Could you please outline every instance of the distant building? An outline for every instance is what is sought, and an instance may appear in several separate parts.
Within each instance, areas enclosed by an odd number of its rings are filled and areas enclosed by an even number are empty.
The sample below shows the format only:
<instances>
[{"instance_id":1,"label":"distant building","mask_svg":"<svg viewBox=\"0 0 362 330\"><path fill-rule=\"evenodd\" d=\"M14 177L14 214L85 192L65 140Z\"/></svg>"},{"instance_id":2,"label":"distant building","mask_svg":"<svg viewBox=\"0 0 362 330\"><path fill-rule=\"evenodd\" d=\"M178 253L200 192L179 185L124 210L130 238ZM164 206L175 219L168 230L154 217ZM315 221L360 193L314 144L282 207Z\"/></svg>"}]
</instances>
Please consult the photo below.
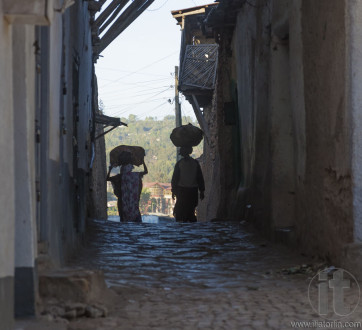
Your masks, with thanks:
<instances>
[{"instance_id":1,"label":"distant building","mask_svg":"<svg viewBox=\"0 0 362 330\"><path fill-rule=\"evenodd\" d=\"M117 207L117 201L108 201L107 203L107 207Z\"/></svg>"},{"instance_id":2,"label":"distant building","mask_svg":"<svg viewBox=\"0 0 362 330\"><path fill-rule=\"evenodd\" d=\"M153 213L161 213L171 215L173 215L173 209L176 202L172 199L171 184L169 183L164 183L152 182L150 183L144 183L143 188L148 190L151 195L148 204L147 211Z\"/></svg>"}]
</instances>

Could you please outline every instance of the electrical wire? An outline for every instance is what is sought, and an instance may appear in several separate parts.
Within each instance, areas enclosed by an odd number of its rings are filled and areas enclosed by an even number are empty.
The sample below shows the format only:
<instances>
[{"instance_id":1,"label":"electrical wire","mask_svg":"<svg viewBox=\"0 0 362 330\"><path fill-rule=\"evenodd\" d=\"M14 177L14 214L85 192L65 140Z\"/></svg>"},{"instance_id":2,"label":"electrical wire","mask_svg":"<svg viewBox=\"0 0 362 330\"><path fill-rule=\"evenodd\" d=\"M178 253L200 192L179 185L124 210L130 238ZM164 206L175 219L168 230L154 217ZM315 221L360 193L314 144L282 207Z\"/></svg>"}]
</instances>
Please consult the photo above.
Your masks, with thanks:
<instances>
[{"instance_id":1,"label":"electrical wire","mask_svg":"<svg viewBox=\"0 0 362 330\"><path fill-rule=\"evenodd\" d=\"M134 91L138 93L132 94L127 94L126 96L127 98L131 98L145 96L149 95L154 93L154 90L159 90L162 88L168 87L168 89L170 89L174 87L172 86L162 86L158 87L152 88L145 90ZM110 97L107 97L107 101L111 101L123 97L123 93L122 95L123 90L116 94ZM148 93L145 92L149 91L148 92Z\"/></svg>"},{"instance_id":2,"label":"electrical wire","mask_svg":"<svg viewBox=\"0 0 362 330\"><path fill-rule=\"evenodd\" d=\"M130 108L135 107L142 104L153 102L166 99L164 98L166 97L161 97L163 98L149 99L147 101L134 103L124 104L115 104L110 106L106 106L106 108L107 110L112 109L123 107L123 109L113 112L112 115L119 114L117 113L125 112L125 110Z\"/></svg>"},{"instance_id":3,"label":"electrical wire","mask_svg":"<svg viewBox=\"0 0 362 330\"><path fill-rule=\"evenodd\" d=\"M153 85L145 85L135 86L128 88L121 88L114 91L108 91L107 94L105 93L99 93L103 95L109 95L112 96L112 94L119 95L126 91L130 91L130 93L141 93L154 90L159 90L162 88L168 88L175 87L171 84L164 85L157 85L151 84Z\"/></svg>"},{"instance_id":4,"label":"electrical wire","mask_svg":"<svg viewBox=\"0 0 362 330\"><path fill-rule=\"evenodd\" d=\"M171 79L169 77L167 78L162 78L150 80L143 80L135 82L123 82L119 83L119 82L114 83L114 80L112 80L108 79L108 80L116 85L116 84L120 85L118 84L126 83L128 85L140 85L145 84L149 82L163 81ZM108 86L110 84L103 85L105 86L100 85L100 88Z\"/></svg>"},{"instance_id":5,"label":"electrical wire","mask_svg":"<svg viewBox=\"0 0 362 330\"><path fill-rule=\"evenodd\" d=\"M162 78L158 79L146 80L138 82L127 82L127 85L135 85L147 83L149 82L162 81L170 79L169 77L167 78Z\"/></svg>"},{"instance_id":6,"label":"electrical wire","mask_svg":"<svg viewBox=\"0 0 362 330\"><path fill-rule=\"evenodd\" d=\"M147 11L152 11L150 12L157 11L163 7L169 0L166 0L161 6L155 9L147 9Z\"/></svg>"},{"instance_id":7,"label":"electrical wire","mask_svg":"<svg viewBox=\"0 0 362 330\"><path fill-rule=\"evenodd\" d=\"M152 92L136 94L132 94L125 96L128 98L135 98L147 96L151 95L153 96L154 91L152 91ZM108 101L117 100L117 97L114 96L112 99L108 99ZM171 89L170 87L166 90L170 90ZM119 97L122 97L120 94Z\"/></svg>"},{"instance_id":8,"label":"electrical wire","mask_svg":"<svg viewBox=\"0 0 362 330\"><path fill-rule=\"evenodd\" d=\"M103 67L99 67L95 70L97 71L98 70L103 71L101 70L110 71L114 71L128 73L134 73L133 71L129 71L120 69L109 68ZM153 76L168 77L168 75L162 74L146 73L141 73L135 72L138 74Z\"/></svg>"},{"instance_id":9,"label":"electrical wire","mask_svg":"<svg viewBox=\"0 0 362 330\"><path fill-rule=\"evenodd\" d=\"M164 102L166 103L163 103L152 109L145 112L138 116L136 117L142 118L143 116L152 112L165 105L167 105L168 102Z\"/></svg>"},{"instance_id":10,"label":"electrical wire","mask_svg":"<svg viewBox=\"0 0 362 330\"><path fill-rule=\"evenodd\" d=\"M144 103L148 101L154 97L159 95L160 94L161 94L169 90L171 88L167 88L167 89L161 91L157 93L152 95L152 96L141 101L141 102L127 104L130 105L139 104Z\"/></svg>"},{"instance_id":11,"label":"electrical wire","mask_svg":"<svg viewBox=\"0 0 362 330\"><path fill-rule=\"evenodd\" d=\"M111 116L115 116L119 117L128 112L132 109L134 110L138 107L133 105L122 109L122 110L111 113ZM169 98L161 98L157 99L151 100L150 101L142 103L143 104L147 103L148 104L156 101L163 100L166 102L169 103L166 101L165 100ZM140 105L139 103L138 106Z\"/></svg>"},{"instance_id":12,"label":"electrical wire","mask_svg":"<svg viewBox=\"0 0 362 330\"><path fill-rule=\"evenodd\" d=\"M136 91L140 89L141 88L146 89L144 88L151 89L159 89L166 86L164 85L156 87L155 88L155 84L142 84L138 85L130 86L129 88L125 88L119 87L116 89L109 90L105 92L101 92L100 90L99 94L104 96L109 95L118 95L123 92L128 91ZM165 83L165 81L162 81L162 83ZM166 85L168 86L172 85L170 84Z\"/></svg>"},{"instance_id":13,"label":"electrical wire","mask_svg":"<svg viewBox=\"0 0 362 330\"><path fill-rule=\"evenodd\" d=\"M128 77L145 69L151 67L151 66L160 62L170 57L179 52L180 51L176 51L160 59L137 70L123 76L119 78L114 81L113 82L113 83L117 82L126 77ZM112 83L109 83L104 86L103 87L103 88L108 86Z\"/></svg>"},{"instance_id":14,"label":"electrical wire","mask_svg":"<svg viewBox=\"0 0 362 330\"><path fill-rule=\"evenodd\" d=\"M162 85L150 84L145 84L135 85L131 86L128 88L119 87L115 89L109 90L102 93L100 90L99 94L105 96L110 96L117 95L121 94L125 92L133 93L146 91L148 90L159 89L164 88L168 86L171 86L173 82L169 81L168 82L164 81L162 81L158 82L163 84ZM164 84L167 83L167 85Z\"/></svg>"}]
</instances>

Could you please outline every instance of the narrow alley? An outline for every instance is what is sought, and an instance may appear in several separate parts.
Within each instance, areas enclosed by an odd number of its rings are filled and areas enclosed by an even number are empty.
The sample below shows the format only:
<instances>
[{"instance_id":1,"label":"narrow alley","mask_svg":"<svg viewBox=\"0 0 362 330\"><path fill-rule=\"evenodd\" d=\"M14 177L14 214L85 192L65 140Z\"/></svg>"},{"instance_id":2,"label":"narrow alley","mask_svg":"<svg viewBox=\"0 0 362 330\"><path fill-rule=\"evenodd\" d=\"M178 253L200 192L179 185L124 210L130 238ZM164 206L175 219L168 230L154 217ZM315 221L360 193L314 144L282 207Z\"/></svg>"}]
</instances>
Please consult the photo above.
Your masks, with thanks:
<instances>
[{"instance_id":1,"label":"narrow alley","mask_svg":"<svg viewBox=\"0 0 362 330\"><path fill-rule=\"evenodd\" d=\"M305 321L311 324L308 328L319 328L312 322L324 322L312 308L308 298L308 287L314 275L327 265L290 252L286 247L265 241L252 232L246 223L224 223L213 222L190 224L181 224L173 222L160 223L124 224L108 221L92 221L87 245L72 262L73 267L100 269L104 272L108 286L117 293L106 318L77 318L64 325L64 329L74 330L99 329L249 329L293 329L293 322ZM350 305L355 304L354 298L358 288L352 285L352 289L346 292L346 300ZM342 322L361 320L362 312L360 308L348 318L342 318ZM331 330L341 328L330 326Z\"/></svg>"},{"instance_id":2,"label":"narrow alley","mask_svg":"<svg viewBox=\"0 0 362 330\"><path fill-rule=\"evenodd\" d=\"M0 91L0 187L0 330L126 330L265 329L322 328L333 329L362 328L362 308L360 284L362 275L362 0L181 0L0 0L0 74L4 83ZM139 206L142 180L145 188L158 186L160 194L144 190L144 214L173 215L184 221L193 221L197 204L197 223L178 223L166 220L155 223L122 223L106 220L120 212L122 220L141 221ZM195 122L202 132L199 143L176 144L171 137L173 130ZM141 147L143 169L131 171L136 162L129 154L113 163L109 154L117 147ZM194 158L195 162L183 167L177 161L177 152L184 158ZM183 168L194 178L171 180ZM133 217L124 216L128 207ZM201 148L194 155L191 146Z\"/></svg>"}]
</instances>

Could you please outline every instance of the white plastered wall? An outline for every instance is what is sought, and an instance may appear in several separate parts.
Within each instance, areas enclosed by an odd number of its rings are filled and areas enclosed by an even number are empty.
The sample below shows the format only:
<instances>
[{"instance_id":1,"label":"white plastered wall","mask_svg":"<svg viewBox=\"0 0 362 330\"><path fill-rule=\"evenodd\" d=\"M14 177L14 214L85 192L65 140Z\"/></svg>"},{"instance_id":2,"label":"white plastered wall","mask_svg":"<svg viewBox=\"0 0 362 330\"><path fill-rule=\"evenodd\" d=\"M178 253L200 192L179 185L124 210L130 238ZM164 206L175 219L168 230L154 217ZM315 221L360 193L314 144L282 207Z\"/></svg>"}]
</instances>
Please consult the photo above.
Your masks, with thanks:
<instances>
[{"instance_id":1,"label":"white plastered wall","mask_svg":"<svg viewBox=\"0 0 362 330\"><path fill-rule=\"evenodd\" d=\"M15 212L16 216L15 261L15 267L34 267L34 262L36 255L36 218L35 211L36 207L35 180L35 102L35 72L34 43L35 39L33 26L17 25L13 25L13 53L14 115L14 119L15 163L16 208Z\"/></svg>"},{"instance_id":2,"label":"white plastered wall","mask_svg":"<svg viewBox=\"0 0 362 330\"><path fill-rule=\"evenodd\" d=\"M55 15L50 30L50 39L49 56L50 60L49 67L49 139L49 158L54 161L58 162L59 158L60 118L60 109L61 73L61 57L62 53L61 49L62 45L62 15Z\"/></svg>"},{"instance_id":3,"label":"white plastered wall","mask_svg":"<svg viewBox=\"0 0 362 330\"><path fill-rule=\"evenodd\" d=\"M12 92L12 66L11 27L3 17L1 2L0 0L0 74L2 83L0 90L0 178L0 185L1 189L0 198L0 278L14 275L14 223L15 219L14 206L15 191L14 188L14 155L13 132L13 115Z\"/></svg>"}]
</instances>

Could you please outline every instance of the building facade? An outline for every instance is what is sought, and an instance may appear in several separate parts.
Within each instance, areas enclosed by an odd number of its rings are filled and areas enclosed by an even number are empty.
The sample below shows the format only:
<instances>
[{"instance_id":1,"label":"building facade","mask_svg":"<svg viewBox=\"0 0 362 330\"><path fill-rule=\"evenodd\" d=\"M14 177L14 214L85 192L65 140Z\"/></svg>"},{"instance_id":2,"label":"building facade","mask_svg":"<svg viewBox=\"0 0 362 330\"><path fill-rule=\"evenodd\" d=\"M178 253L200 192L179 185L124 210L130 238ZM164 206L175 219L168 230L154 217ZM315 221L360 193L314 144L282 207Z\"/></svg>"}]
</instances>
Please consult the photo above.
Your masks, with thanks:
<instances>
[{"instance_id":1,"label":"building facade","mask_svg":"<svg viewBox=\"0 0 362 330\"><path fill-rule=\"evenodd\" d=\"M175 200L172 199L171 184L169 183L163 183L153 182L151 183L144 183L142 188L150 193L150 196L147 205L143 206L144 213L158 213L173 216L173 211L175 203Z\"/></svg>"},{"instance_id":2,"label":"building facade","mask_svg":"<svg viewBox=\"0 0 362 330\"><path fill-rule=\"evenodd\" d=\"M233 1L220 0L211 10L202 12L199 7L179 11L180 16L176 17L177 10L172 13L184 30L190 20L190 11L199 24L199 32L210 35L210 28L218 47L218 60L217 77L213 91L203 108L203 118L210 133L210 142L206 142L203 162L206 175L206 197L199 207L205 219L222 218L246 219L253 222L263 233L274 239L292 244L308 254L322 257L336 265L344 266L357 276L362 276L361 249L361 168L358 164L362 153L360 134L362 126L360 111L362 102L358 92L362 79L360 61L362 27L358 19L362 11L362 4L358 1L269 0ZM192 36L188 40L182 39L181 49L192 42Z\"/></svg>"},{"instance_id":3,"label":"building facade","mask_svg":"<svg viewBox=\"0 0 362 330\"><path fill-rule=\"evenodd\" d=\"M41 6L35 1L28 1L28 8L19 1L1 1L2 18L0 43L2 52L0 70L3 77L1 135L1 180L3 188L0 198L2 211L0 248L2 252L0 264L0 317L3 329L12 329L11 324L14 316L36 315L37 283L36 259L40 253L46 254L56 266L63 263L79 241L84 232L87 213L87 200L91 169L94 119L92 99L93 61L91 31L90 25L82 22L91 20L87 2L77 1L68 9L69 1L45 1Z\"/></svg>"},{"instance_id":4,"label":"building facade","mask_svg":"<svg viewBox=\"0 0 362 330\"><path fill-rule=\"evenodd\" d=\"M88 217L106 218L106 167L103 129L108 126L117 127L120 123L119 118L104 117L98 110L97 89L94 65L100 53L154 1L152 0L114 2L98 15L102 19L96 20L96 14L104 7L105 1L67 0L22 1L14 0L0 0L0 74L2 78L2 87L0 91L0 182L2 189L0 196L0 311L1 329L13 329L14 317L36 316L36 302L38 298L38 262L40 256L47 258L55 267L62 266L83 238ZM110 29L103 37L99 32L105 19ZM115 25L110 25L115 9L120 14Z\"/></svg>"}]
</instances>

